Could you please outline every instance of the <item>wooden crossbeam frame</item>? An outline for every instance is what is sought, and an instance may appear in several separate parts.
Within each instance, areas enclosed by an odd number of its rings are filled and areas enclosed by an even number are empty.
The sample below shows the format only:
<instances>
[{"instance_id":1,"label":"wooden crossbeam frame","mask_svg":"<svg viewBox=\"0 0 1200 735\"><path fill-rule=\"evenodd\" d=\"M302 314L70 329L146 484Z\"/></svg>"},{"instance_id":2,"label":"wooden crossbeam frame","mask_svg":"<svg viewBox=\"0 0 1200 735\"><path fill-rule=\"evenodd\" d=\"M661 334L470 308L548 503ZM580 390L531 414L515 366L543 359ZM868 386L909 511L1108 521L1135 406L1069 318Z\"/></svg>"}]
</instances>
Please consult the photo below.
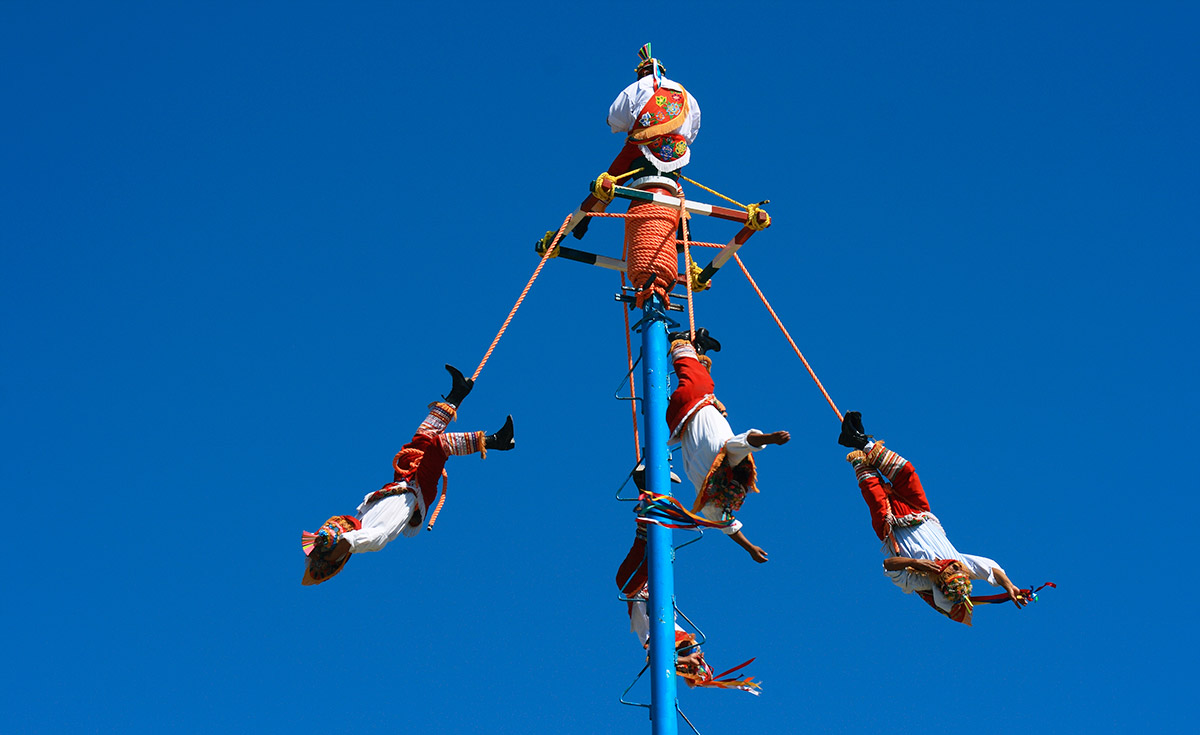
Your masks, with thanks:
<instances>
[{"instance_id":1,"label":"wooden crossbeam frame","mask_svg":"<svg viewBox=\"0 0 1200 735\"><path fill-rule=\"evenodd\" d=\"M758 228L749 227L749 214L742 210L712 205L662 194L619 186L606 179L599 182L601 189L614 197L635 201L649 202L676 209L682 205L684 210L690 213L741 223L743 227L700 273L697 280L701 284L707 283L721 267L725 265L756 231L769 226L770 220L766 212L760 210L756 212ZM626 263L621 260L559 245L557 255L574 261L618 271L626 272ZM594 193L596 182L592 183L592 192L572 216L563 234L564 238L603 201ZM685 274L680 274L676 281L687 286L688 280ZM542 253L549 243L544 240L538 251Z\"/></svg>"}]
</instances>

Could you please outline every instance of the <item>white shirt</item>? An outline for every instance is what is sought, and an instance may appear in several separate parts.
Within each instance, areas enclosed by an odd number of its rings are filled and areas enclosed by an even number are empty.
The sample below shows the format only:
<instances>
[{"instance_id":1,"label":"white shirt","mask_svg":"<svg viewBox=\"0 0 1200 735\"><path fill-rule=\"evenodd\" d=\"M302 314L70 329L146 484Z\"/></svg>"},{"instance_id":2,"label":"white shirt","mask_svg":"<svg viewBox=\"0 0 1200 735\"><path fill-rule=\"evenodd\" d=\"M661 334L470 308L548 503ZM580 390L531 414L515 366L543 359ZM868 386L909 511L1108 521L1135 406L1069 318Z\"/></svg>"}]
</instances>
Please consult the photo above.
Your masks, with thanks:
<instances>
[{"instance_id":1,"label":"white shirt","mask_svg":"<svg viewBox=\"0 0 1200 735\"><path fill-rule=\"evenodd\" d=\"M633 130L637 118L644 106L652 97L655 91L653 75L647 75L626 87L613 102L608 113L607 121L613 133L628 133ZM700 129L701 115L697 100L678 83L663 77L660 81L660 86L687 93L688 112L680 128L674 131L688 142L689 148L683 157L667 164L660 161L644 146L638 146L641 153L661 171L675 170L687 164L690 160L690 146Z\"/></svg>"},{"instance_id":2,"label":"white shirt","mask_svg":"<svg viewBox=\"0 0 1200 735\"><path fill-rule=\"evenodd\" d=\"M713 405L705 405L696 411L679 440L681 445L685 472L699 494L717 455L724 449L730 466L740 464L750 454L762 448L748 444L748 436L763 433L755 428L736 436L726 418ZM716 521L723 520L724 508L714 503L709 503L701 508L700 514L707 519ZM734 518L733 524L722 530L729 536L742 529L742 523Z\"/></svg>"},{"instance_id":3,"label":"white shirt","mask_svg":"<svg viewBox=\"0 0 1200 735\"><path fill-rule=\"evenodd\" d=\"M920 560L955 559L962 563L967 570L972 580L985 580L988 584L999 587L993 570L1003 571L993 559L958 552L948 539L938 519L930 514L930 518L919 525L906 527L893 527L893 536L900 548L899 555ZM905 569L891 571L884 570L886 575L907 594L917 591L932 591L935 605L949 613L954 605L945 598L940 589L929 575L911 572ZM885 541L882 549L885 555L890 557L896 554Z\"/></svg>"}]
</instances>

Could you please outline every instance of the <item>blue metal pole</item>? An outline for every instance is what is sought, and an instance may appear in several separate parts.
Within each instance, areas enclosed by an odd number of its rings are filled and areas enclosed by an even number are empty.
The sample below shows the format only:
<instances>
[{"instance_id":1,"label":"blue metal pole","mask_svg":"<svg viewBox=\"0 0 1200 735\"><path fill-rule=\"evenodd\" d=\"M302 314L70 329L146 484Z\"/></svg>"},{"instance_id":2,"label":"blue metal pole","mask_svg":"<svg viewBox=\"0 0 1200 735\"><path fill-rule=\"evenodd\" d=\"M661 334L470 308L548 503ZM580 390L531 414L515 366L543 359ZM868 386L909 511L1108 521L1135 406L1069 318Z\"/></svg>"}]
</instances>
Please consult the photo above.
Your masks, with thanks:
<instances>
[{"instance_id":1,"label":"blue metal pole","mask_svg":"<svg viewBox=\"0 0 1200 735\"><path fill-rule=\"evenodd\" d=\"M673 544L671 529L650 523L648 527L647 554L649 598L648 602L651 687L651 718L653 735L677 735L677 681L675 667ZM643 412L646 435L645 470L648 491L668 496L671 492L666 411L668 401L667 388L667 350L665 305L658 296L653 296L644 306L642 355L643 359Z\"/></svg>"}]
</instances>

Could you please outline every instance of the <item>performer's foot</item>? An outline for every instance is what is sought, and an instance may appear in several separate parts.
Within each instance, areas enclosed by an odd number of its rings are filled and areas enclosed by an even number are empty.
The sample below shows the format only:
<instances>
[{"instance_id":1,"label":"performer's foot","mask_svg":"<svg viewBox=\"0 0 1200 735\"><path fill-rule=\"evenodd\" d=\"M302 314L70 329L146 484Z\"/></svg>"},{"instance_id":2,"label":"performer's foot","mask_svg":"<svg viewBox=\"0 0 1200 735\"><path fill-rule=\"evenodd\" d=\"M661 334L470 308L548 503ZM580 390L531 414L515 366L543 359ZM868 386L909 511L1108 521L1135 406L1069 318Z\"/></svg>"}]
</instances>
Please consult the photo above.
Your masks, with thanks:
<instances>
[{"instance_id":1,"label":"performer's foot","mask_svg":"<svg viewBox=\"0 0 1200 735\"><path fill-rule=\"evenodd\" d=\"M503 427L493 434L485 437L485 447L492 450L501 451L512 450L515 446L513 418L509 414Z\"/></svg>"},{"instance_id":2,"label":"performer's foot","mask_svg":"<svg viewBox=\"0 0 1200 735\"><path fill-rule=\"evenodd\" d=\"M696 331L696 336L693 341L699 354L703 355L710 351L719 352L721 349L721 343L711 336L706 328L698 328Z\"/></svg>"},{"instance_id":3,"label":"performer's foot","mask_svg":"<svg viewBox=\"0 0 1200 735\"><path fill-rule=\"evenodd\" d=\"M469 394L473 387L473 380L464 377L462 373L451 365L446 364L445 368L450 374L452 378L452 388L449 394L444 397L446 402L458 407L463 399Z\"/></svg>"},{"instance_id":4,"label":"performer's foot","mask_svg":"<svg viewBox=\"0 0 1200 735\"><path fill-rule=\"evenodd\" d=\"M861 418L861 413L856 411L846 412L843 419L842 428L838 441L840 445L854 449L861 450L867 446L870 436L865 434Z\"/></svg>"},{"instance_id":5,"label":"performer's foot","mask_svg":"<svg viewBox=\"0 0 1200 735\"><path fill-rule=\"evenodd\" d=\"M667 336L669 345L670 344L681 340L691 342L691 335L689 331L676 331L674 332L669 332Z\"/></svg>"}]
</instances>

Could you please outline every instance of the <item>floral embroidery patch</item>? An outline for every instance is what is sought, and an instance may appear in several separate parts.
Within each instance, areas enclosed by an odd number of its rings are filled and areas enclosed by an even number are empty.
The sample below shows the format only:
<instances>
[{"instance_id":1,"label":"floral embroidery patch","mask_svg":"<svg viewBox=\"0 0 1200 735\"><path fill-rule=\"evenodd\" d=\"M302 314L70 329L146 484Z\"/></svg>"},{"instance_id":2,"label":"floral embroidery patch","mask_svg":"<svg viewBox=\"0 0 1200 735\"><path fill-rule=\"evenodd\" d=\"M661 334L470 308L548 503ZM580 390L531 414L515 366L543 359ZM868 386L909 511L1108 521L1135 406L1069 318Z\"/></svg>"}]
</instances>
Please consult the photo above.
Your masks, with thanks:
<instances>
[{"instance_id":1,"label":"floral embroidery patch","mask_svg":"<svg viewBox=\"0 0 1200 735\"><path fill-rule=\"evenodd\" d=\"M648 149L661 161L668 162L676 160L682 157L687 151L687 145L686 140L681 139L677 141L672 138L676 136L661 136L645 142Z\"/></svg>"}]
</instances>

